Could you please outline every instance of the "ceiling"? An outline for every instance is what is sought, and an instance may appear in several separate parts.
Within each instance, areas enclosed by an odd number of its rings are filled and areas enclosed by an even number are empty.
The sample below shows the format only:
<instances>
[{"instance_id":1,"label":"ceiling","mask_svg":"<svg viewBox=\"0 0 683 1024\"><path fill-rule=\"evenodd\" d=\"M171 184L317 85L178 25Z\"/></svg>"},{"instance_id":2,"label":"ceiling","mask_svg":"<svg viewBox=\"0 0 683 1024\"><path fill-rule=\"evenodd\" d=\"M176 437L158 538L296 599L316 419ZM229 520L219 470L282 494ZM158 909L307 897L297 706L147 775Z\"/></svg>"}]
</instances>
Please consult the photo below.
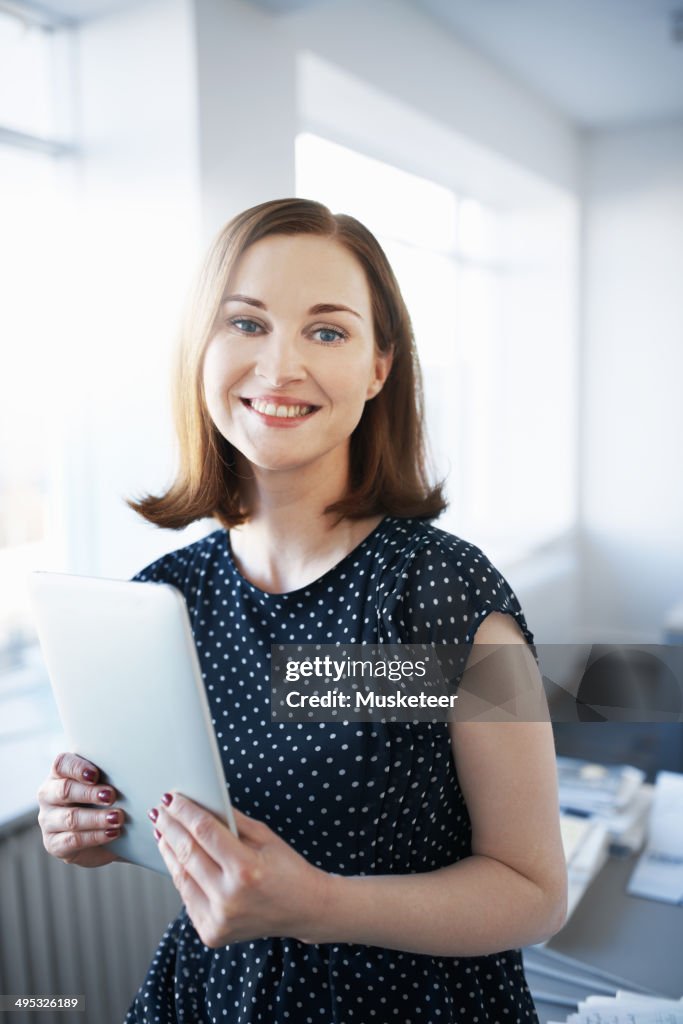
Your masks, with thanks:
<instances>
[{"instance_id":1,"label":"ceiling","mask_svg":"<svg viewBox=\"0 0 683 1024\"><path fill-rule=\"evenodd\" d=\"M439 24L582 127L601 129L683 116L683 0L405 0L423 10ZM38 0L25 5L52 11L75 20L86 20L139 4L141 0ZM332 0L246 0L280 17ZM679 40L673 30L676 13Z\"/></svg>"},{"instance_id":2,"label":"ceiling","mask_svg":"<svg viewBox=\"0 0 683 1024\"><path fill-rule=\"evenodd\" d=\"M16 9L23 7L36 12L54 15L72 22L90 21L125 9L142 6L148 0L7 0L8 5ZM243 0L274 15L287 14L297 10L318 5L332 0Z\"/></svg>"},{"instance_id":3,"label":"ceiling","mask_svg":"<svg viewBox=\"0 0 683 1024\"><path fill-rule=\"evenodd\" d=\"M683 116L683 0L414 0L418 5L459 37L584 128L607 128L645 121Z\"/></svg>"},{"instance_id":4,"label":"ceiling","mask_svg":"<svg viewBox=\"0 0 683 1024\"><path fill-rule=\"evenodd\" d=\"M141 0L8 0L7 7L14 12L19 12L23 9L29 12L34 12L37 16L44 15L51 19L56 18L70 23L87 21L110 14L141 5ZM0 10L6 5L0 0Z\"/></svg>"}]
</instances>

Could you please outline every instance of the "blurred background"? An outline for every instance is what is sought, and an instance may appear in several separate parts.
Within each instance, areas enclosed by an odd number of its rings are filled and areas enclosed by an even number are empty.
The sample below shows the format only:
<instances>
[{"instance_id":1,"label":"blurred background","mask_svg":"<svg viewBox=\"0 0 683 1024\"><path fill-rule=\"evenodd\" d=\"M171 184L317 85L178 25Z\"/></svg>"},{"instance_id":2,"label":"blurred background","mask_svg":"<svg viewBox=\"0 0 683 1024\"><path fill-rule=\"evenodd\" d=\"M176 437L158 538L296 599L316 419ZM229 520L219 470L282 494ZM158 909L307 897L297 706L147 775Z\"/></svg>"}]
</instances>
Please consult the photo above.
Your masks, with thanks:
<instances>
[{"instance_id":1,"label":"blurred background","mask_svg":"<svg viewBox=\"0 0 683 1024\"><path fill-rule=\"evenodd\" d=\"M155 529L126 508L124 496L164 487L171 480L176 456L170 419L169 366L178 317L192 273L210 237L237 211L270 198L299 194L356 215L374 230L389 253L412 314L423 367L434 467L448 478L451 505L437 524L480 545L516 589L538 643L658 643L683 633L683 476L681 472L683 340L683 4L674 0L251 0L48 0L39 4L0 1L0 338L0 656L2 668L0 747L35 734L40 713L54 722L28 606L25 574L34 567L125 578L159 555L215 528L209 520L180 533Z\"/></svg>"},{"instance_id":2,"label":"blurred background","mask_svg":"<svg viewBox=\"0 0 683 1024\"><path fill-rule=\"evenodd\" d=\"M210 238L234 213L264 200L298 194L358 216L378 235L395 267L413 318L424 374L430 436L437 471L448 476L451 508L436 524L478 544L510 579L539 643L659 643L683 636L683 401L683 2L677 0L57 0L0 2L0 770L3 776L0 823L34 808L36 786L61 740L27 605L26 573L37 568L122 578L216 526L203 521L180 533L157 530L129 511L122 498L166 486L176 465L169 404L169 368L178 317L192 272ZM583 726L557 739L562 749L657 767L683 768L681 728Z\"/></svg>"}]
</instances>

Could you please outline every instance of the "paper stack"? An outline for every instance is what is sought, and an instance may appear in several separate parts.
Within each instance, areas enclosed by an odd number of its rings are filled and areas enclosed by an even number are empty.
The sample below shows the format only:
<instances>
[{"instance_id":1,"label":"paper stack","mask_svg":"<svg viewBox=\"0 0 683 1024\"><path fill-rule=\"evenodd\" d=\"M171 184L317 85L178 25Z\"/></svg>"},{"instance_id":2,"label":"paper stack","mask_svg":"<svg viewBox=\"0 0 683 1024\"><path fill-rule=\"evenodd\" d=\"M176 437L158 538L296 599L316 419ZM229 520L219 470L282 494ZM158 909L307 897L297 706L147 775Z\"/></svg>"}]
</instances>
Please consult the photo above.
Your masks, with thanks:
<instances>
[{"instance_id":1,"label":"paper stack","mask_svg":"<svg viewBox=\"0 0 683 1024\"><path fill-rule=\"evenodd\" d=\"M567 862L568 884L568 896L567 919L569 918L586 890L607 859L609 842L607 830L603 824L595 819L561 813L560 820L562 841Z\"/></svg>"},{"instance_id":2,"label":"paper stack","mask_svg":"<svg viewBox=\"0 0 683 1024\"><path fill-rule=\"evenodd\" d=\"M645 773L639 769L626 765L606 765L594 763L579 759L557 756L558 780L562 807L576 809L586 813L600 813L609 814L625 809L644 781Z\"/></svg>"},{"instance_id":3,"label":"paper stack","mask_svg":"<svg viewBox=\"0 0 683 1024\"><path fill-rule=\"evenodd\" d=\"M551 1021L547 1024L683 1024L683 1000L673 1000L648 996L619 989L614 997L604 996L590 996L578 1004L578 1012L570 1014L564 1021Z\"/></svg>"},{"instance_id":4,"label":"paper stack","mask_svg":"<svg viewBox=\"0 0 683 1024\"><path fill-rule=\"evenodd\" d=\"M639 850L644 841L647 818L652 798L652 787L645 784L645 772L630 765L604 765L567 757L557 757L560 807L564 812L596 819L603 824L607 832L611 846L632 851Z\"/></svg>"},{"instance_id":5,"label":"paper stack","mask_svg":"<svg viewBox=\"0 0 683 1024\"><path fill-rule=\"evenodd\" d=\"M683 904L683 774L661 771L656 778L654 800L650 817L648 842L631 877L628 887L629 894L677 904Z\"/></svg>"}]
</instances>

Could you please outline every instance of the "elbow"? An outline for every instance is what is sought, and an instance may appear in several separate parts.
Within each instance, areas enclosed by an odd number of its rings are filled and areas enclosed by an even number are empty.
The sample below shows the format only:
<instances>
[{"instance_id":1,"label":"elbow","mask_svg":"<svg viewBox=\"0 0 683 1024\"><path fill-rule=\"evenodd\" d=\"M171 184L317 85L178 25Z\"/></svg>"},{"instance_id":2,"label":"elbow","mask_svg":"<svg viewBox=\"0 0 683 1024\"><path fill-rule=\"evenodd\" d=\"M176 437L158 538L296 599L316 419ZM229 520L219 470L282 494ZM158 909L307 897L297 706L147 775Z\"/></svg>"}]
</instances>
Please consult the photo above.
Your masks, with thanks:
<instances>
[{"instance_id":1,"label":"elbow","mask_svg":"<svg viewBox=\"0 0 683 1024\"><path fill-rule=\"evenodd\" d=\"M544 912L542 916L541 935L536 941L540 943L548 941L562 929L567 920L568 906L568 890L566 873L561 880L551 888L544 890Z\"/></svg>"}]
</instances>

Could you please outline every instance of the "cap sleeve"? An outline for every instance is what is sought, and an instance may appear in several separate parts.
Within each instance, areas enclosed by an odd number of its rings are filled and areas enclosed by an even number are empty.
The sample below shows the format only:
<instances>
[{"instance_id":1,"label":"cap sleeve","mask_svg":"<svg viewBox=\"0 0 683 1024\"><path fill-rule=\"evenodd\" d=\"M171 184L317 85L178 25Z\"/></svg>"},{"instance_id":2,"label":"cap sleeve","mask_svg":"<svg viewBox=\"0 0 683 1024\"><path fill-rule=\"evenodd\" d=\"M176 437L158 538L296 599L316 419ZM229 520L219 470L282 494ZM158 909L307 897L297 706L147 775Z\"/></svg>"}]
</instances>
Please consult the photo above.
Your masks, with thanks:
<instances>
[{"instance_id":1,"label":"cap sleeve","mask_svg":"<svg viewBox=\"0 0 683 1024\"><path fill-rule=\"evenodd\" d=\"M454 536L438 531L441 537L437 536L422 546L404 566L385 606L384 616L391 628L385 632L402 643L471 644L481 623L494 611L512 615L518 623L526 642L533 647L534 639L516 595L503 575L479 548Z\"/></svg>"},{"instance_id":2,"label":"cap sleeve","mask_svg":"<svg viewBox=\"0 0 683 1024\"><path fill-rule=\"evenodd\" d=\"M187 599L196 589L203 565L204 547L196 543L165 554L140 570L132 577L132 581L139 582L150 582L171 584L181 591Z\"/></svg>"},{"instance_id":3,"label":"cap sleeve","mask_svg":"<svg viewBox=\"0 0 683 1024\"><path fill-rule=\"evenodd\" d=\"M441 671L452 687L459 687L469 657L470 646L481 623L494 611L512 615L517 622L534 658L538 664L533 635L529 628L516 595L503 575L479 548L443 531L436 531L414 550L398 572L393 591L389 595L382 611L381 638L383 642L435 646Z\"/></svg>"},{"instance_id":4,"label":"cap sleeve","mask_svg":"<svg viewBox=\"0 0 683 1024\"><path fill-rule=\"evenodd\" d=\"M474 560L474 571L469 588L469 601L472 612L464 643L472 643L477 629L489 614L495 611L511 615L517 622L527 643L533 647L534 637L527 623L518 598L505 577L479 549L475 549L478 553Z\"/></svg>"},{"instance_id":5,"label":"cap sleeve","mask_svg":"<svg viewBox=\"0 0 683 1024\"><path fill-rule=\"evenodd\" d=\"M205 599L206 577L206 570L217 550L225 531L218 530L188 545L165 554L140 570L131 579L135 582L150 582L170 584L177 588L185 598L191 618L201 614L200 602Z\"/></svg>"},{"instance_id":6,"label":"cap sleeve","mask_svg":"<svg viewBox=\"0 0 683 1024\"><path fill-rule=\"evenodd\" d=\"M181 582L181 576L178 571L177 561L167 554L154 561L137 572L131 579L132 582L142 582L171 583L179 587Z\"/></svg>"}]
</instances>

